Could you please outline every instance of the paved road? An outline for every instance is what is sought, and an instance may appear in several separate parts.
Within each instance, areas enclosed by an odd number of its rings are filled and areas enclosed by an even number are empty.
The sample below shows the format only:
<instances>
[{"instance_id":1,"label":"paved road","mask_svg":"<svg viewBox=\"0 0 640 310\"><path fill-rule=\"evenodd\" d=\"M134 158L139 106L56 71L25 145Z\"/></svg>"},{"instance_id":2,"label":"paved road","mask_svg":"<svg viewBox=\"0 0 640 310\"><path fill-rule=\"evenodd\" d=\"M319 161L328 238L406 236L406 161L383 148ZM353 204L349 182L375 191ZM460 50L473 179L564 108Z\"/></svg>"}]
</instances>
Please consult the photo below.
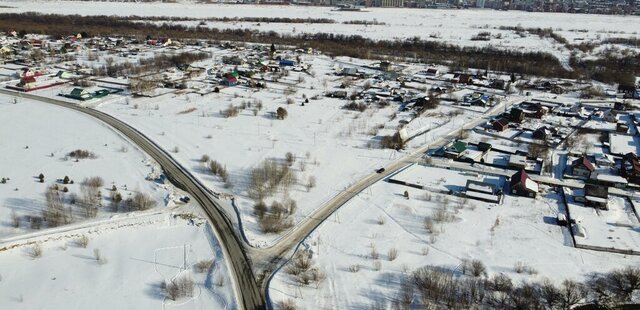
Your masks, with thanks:
<instances>
[{"instance_id":1,"label":"paved road","mask_svg":"<svg viewBox=\"0 0 640 310\"><path fill-rule=\"evenodd\" d=\"M179 164L165 151L139 131L119 120L105 113L52 98L21 93L17 96L60 106L78 111L103 121L122 133L160 164L171 182L191 195L203 208L211 220L226 256L232 267L236 293L243 309L264 309L268 302L268 284L277 267L286 262L286 257L290 257L304 239L334 212L366 188L398 171L407 165L422 158L428 150L440 148L459 135L461 131L473 128L505 110L511 105L525 98L518 97L495 106L483 114L483 116L454 130L442 137L389 164L383 173L372 173L366 176L336 196L301 223L287 233L272 247L260 249L242 247L243 243L234 231L233 224L213 198L209 195L210 191ZM16 96L16 92L0 89L0 93ZM254 270L260 271L261 281L257 281ZM254 263L253 267L246 251L249 251Z\"/></svg>"},{"instance_id":2,"label":"paved road","mask_svg":"<svg viewBox=\"0 0 640 310\"><path fill-rule=\"evenodd\" d=\"M279 266L284 263L283 258L292 256L292 250L295 250L300 243L325 220L338 209L365 189L377 182L395 173L399 170L412 163L423 158L427 151L440 148L448 143L453 139L457 138L462 130L468 130L477 126L487 121L517 102L523 101L525 97L516 97L508 101L503 102L486 111L483 116L452 131L448 134L439 138L432 142L423 146L411 153L386 166L384 173L371 173L341 192L288 233L273 246L262 250L261 261L265 261L269 264L263 267L269 276L273 276L273 272ZM263 286L268 298L268 281L264 281Z\"/></svg>"},{"instance_id":3,"label":"paved road","mask_svg":"<svg viewBox=\"0 0 640 310\"><path fill-rule=\"evenodd\" d=\"M0 93L34 100L59 106L80 112L95 118L109 125L124 135L161 165L169 180L176 186L189 193L203 208L209 217L232 270L232 276L236 294L242 308L249 310L265 309L265 299L263 295L263 291L257 283L250 261L246 253L241 240L236 236L232 223L213 198L209 195L209 191L201 184L184 168L179 164L165 151L143 134L127 124L105 113L66 102L61 100L22 93L17 93L0 88Z\"/></svg>"}]
</instances>

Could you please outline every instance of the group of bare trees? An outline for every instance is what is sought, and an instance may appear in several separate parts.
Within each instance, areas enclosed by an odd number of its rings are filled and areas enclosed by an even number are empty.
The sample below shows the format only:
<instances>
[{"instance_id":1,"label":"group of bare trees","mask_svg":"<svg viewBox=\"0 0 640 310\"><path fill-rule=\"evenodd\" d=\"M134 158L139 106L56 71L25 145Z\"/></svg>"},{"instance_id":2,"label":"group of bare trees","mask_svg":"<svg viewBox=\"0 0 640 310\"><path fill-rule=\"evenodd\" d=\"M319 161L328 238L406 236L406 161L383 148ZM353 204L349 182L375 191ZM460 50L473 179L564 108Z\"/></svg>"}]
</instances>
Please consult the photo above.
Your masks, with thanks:
<instances>
[{"instance_id":1,"label":"group of bare trees","mask_svg":"<svg viewBox=\"0 0 640 310\"><path fill-rule=\"evenodd\" d=\"M517 286L508 276L501 274L488 278L483 265L480 261L475 260L466 262L466 267L469 272L464 276L456 276L455 270L432 266L421 267L414 271L412 275L404 281L400 288L397 299L399 308L432 308L445 307L451 309L466 309L482 307L505 309L569 309L581 303L593 303L609 309L637 301L632 299L640 292L640 269L629 267L602 274L592 274L590 278L585 284L571 280L564 280L558 285L546 279L541 282L523 282Z\"/></svg>"},{"instance_id":2,"label":"group of bare trees","mask_svg":"<svg viewBox=\"0 0 640 310\"><path fill-rule=\"evenodd\" d=\"M56 227L72 223L75 219L76 215L87 218L93 218L97 216L99 210L103 205L103 197L101 189L104 187L104 180L100 177L97 176L85 178L80 185L80 195L69 191L67 186L60 187L57 183L47 187L45 194L46 206L40 215L31 215L25 216L25 220L31 229L40 229L45 225L48 227ZM153 207L158 203L149 195L141 192L137 192L125 199L123 197L114 185L110 191L109 199L112 212L126 211L137 211L146 210ZM20 227L21 219L14 209L11 213L11 225L16 228ZM67 185L73 185L73 181L67 176L63 179L57 181Z\"/></svg>"},{"instance_id":3,"label":"group of bare trees","mask_svg":"<svg viewBox=\"0 0 640 310\"><path fill-rule=\"evenodd\" d=\"M73 221L73 216L71 207L65 207L64 200L59 190L52 186L47 188L45 193L46 201L46 207L43 213L42 219L46 222L49 227L56 227L68 224ZM30 219L32 228L39 229L41 225L41 220L36 216L32 216Z\"/></svg>"},{"instance_id":4,"label":"group of bare trees","mask_svg":"<svg viewBox=\"0 0 640 310\"><path fill-rule=\"evenodd\" d=\"M187 274L179 275L173 279L161 283L161 287L163 290L167 298L175 301L180 298L189 297L193 297L195 292L195 282L191 276Z\"/></svg>"},{"instance_id":5,"label":"group of bare trees","mask_svg":"<svg viewBox=\"0 0 640 310\"><path fill-rule=\"evenodd\" d=\"M297 204L295 200L288 198L283 201L284 202L273 201L269 207L260 199L254 206L254 213L257 217L262 231L266 233L279 233L289 228L293 227L294 223L292 217L297 209Z\"/></svg>"},{"instance_id":6,"label":"group of bare trees","mask_svg":"<svg viewBox=\"0 0 640 310\"><path fill-rule=\"evenodd\" d=\"M296 282L302 285L316 284L316 289L322 281L326 278L326 275L316 266L312 256L312 252L308 250L299 250L295 255L288 263L285 268L285 271L293 277Z\"/></svg>"},{"instance_id":7,"label":"group of bare trees","mask_svg":"<svg viewBox=\"0 0 640 310\"><path fill-rule=\"evenodd\" d=\"M257 200L261 200L272 195L278 190L282 190L286 191L297 182L297 177L295 172L288 163L272 159L267 159L251 171L250 179L249 196Z\"/></svg>"},{"instance_id":8,"label":"group of bare trees","mask_svg":"<svg viewBox=\"0 0 640 310\"><path fill-rule=\"evenodd\" d=\"M417 37L406 40L374 40L358 35L344 35L333 33L300 33L289 35L284 35L274 32L257 32L253 29L219 29L206 27L169 24L144 23L108 16L57 15L49 14L24 13L22 14L1 14L0 19L0 28L17 30L21 33L37 33L58 36L66 36L80 27L93 35L103 35L108 36L119 35L143 38L149 34L159 34L169 37L188 39L200 39L263 43L273 43L295 46L303 46L322 50L329 54L361 58L378 57L408 57L420 59L421 61L448 65L455 68L491 68L497 71L552 77L594 79L608 83L622 83L630 79L640 66L640 60L632 55L621 57L608 56L595 59L573 56L569 59L572 70L565 69L557 58L550 53L503 49L492 46L474 47L464 47L438 41L421 39ZM563 38L547 30L542 29L535 34L549 37L561 43L566 42Z\"/></svg>"}]
</instances>

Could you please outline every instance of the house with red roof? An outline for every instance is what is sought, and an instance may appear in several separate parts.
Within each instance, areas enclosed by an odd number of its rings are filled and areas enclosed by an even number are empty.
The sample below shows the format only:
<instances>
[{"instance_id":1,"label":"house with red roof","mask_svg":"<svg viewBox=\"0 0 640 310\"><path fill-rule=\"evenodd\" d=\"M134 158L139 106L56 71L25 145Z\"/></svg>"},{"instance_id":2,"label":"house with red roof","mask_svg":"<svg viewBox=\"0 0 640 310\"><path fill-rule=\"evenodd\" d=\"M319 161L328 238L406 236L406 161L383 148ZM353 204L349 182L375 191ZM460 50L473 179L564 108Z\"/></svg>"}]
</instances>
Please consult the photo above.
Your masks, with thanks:
<instances>
[{"instance_id":1,"label":"house with red roof","mask_svg":"<svg viewBox=\"0 0 640 310\"><path fill-rule=\"evenodd\" d=\"M593 171L596 170L594 166L586 156L583 156L573 161L571 166L573 170L572 174L576 176L584 177L588 178Z\"/></svg>"},{"instance_id":2,"label":"house with red roof","mask_svg":"<svg viewBox=\"0 0 640 310\"><path fill-rule=\"evenodd\" d=\"M492 122L492 126L494 130L501 132L507 129L510 121L505 118L501 118Z\"/></svg>"},{"instance_id":3,"label":"house with red roof","mask_svg":"<svg viewBox=\"0 0 640 310\"><path fill-rule=\"evenodd\" d=\"M514 195L526 197L535 198L538 192L539 188L537 183L531 179L529 177L525 170L521 169L511 177L510 182L510 192Z\"/></svg>"}]
</instances>

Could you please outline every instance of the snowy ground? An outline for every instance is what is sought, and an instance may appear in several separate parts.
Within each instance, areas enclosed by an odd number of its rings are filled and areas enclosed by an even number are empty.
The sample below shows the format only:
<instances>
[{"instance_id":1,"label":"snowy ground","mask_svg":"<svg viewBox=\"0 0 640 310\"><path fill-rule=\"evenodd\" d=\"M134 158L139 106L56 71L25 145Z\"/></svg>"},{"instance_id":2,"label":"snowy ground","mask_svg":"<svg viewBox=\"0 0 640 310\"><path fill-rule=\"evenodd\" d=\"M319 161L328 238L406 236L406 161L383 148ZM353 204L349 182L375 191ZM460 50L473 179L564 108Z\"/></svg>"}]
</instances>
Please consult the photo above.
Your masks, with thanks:
<instances>
[{"instance_id":1,"label":"snowy ground","mask_svg":"<svg viewBox=\"0 0 640 310\"><path fill-rule=\"evenodd\" d=\"M636 37L640 31L640 17L634 16L591 15L555 13L534 13L519 11L502 11L477 9L469 10L443 10L384 8L367 8L367 12L334 11L329 7L233 5L222 4L208 5L184 1L177 3L132 3L41 1L0 1L0 5L6 5L11 7L2 10L8 12L20 12L35 11L45 13L95 15L175 16L196 18L219 17L278 17L301 18L324 18L334 20L338 23L357 20L384 22L384 25L316 24L259 23L239 22L207 22L207 26L225 29L253 29L290 34L305 32L312 33L323 32L350 35L359 35L375 39L404 39L416 37L466 46L489 46L529 51L544 51L553 54L566 64L570 55L571 51L561 44L549 38L542 38L530 34L523 37L513 31L500 29L500 26L532 28L551 28L573 44L588 42L600 42L609 37ZM491 32L491 41L471 40L472 36L485 31ZM616 44L606 44L608 46L638 52L638 48ZM593 57L604 51L603 47L588 53L579 53L584 57ZM192 26L198 25L198 21L180 23Z\"/></svg>"},{"instance_id":2,"label":"snowy ground","mask_svg":"<svg viewBox=\"0 0 640 310\"><path fill-rule=\"evenodd\" d=\"M424 194L428 192L381 181L360 194L341 209L305 240L303 247L313 251L316 265L327 274L327 279L316 288L312 285L300 288L283 268L276 275L270 286L270 295L274 302L290 299L305 309L356 309L369 308L377 301L389 308L399 292L401 280L418 267L426 265L441 266L458 270L463 260L480 259L487 267L489 276L503 273L515 281L542 281L545 277L557 282L567 278L583 281L590 272L604 272L624 266L638 266L640 257L580 250L573 248L568 230L555 224L556 214L564 208L558 194L550 192L536 199L506 196L503 204L496 205L474 201L464 203L461 208L456 197L431 193L429 201ZM429 233L424 226L424 216L431 215L443 204L447 204L449 213L455 218L449 223L435 224L434 233ZM514 266L520 262L533 269L531 273L516 273ZM370 254L373 246L379 254L380 271ZM388 251L393 248L398 250L397 260L388 261ZM350 268L359 265L361 270L354 274ZM405 190L409 192L410 200L402 197Z\"/></svg>"},{"instance_id":3,"label":"snowy ground","mask_svg":"<svg viewBox=\"0 0 640 310\"><path fill-rule=\"evenodd\" d=\"M102 124L84 115L54 106L18 98L18 104L13 104L13 97L0 95L0 152L3 156L4 164L0 166L0 178L8 178L7 184L0 184L0 239L34 231L28 225L25 216L41 215L41 211L46 208L45 192L48 186L56 184L61 188L67 187L69 192L63 195L69 198L73 192L82 198L80 187L84 178L98 176L104 179L104 185L102 189L103 205L107 206L110 189L114 184L125 200L136 192L149 193L160 208L174 203L167 199L172 192L172 188L145 180L146 177L160 174L159 167L127 140ZM93 159L89 158L76 161L65 155L77 149L88 150L97 156ZM98 218L105 218L117 214L102 208L98 214ZM77 208L74 212L75 222L87 220ZM14 227L11 218L12 211L20 218L19 228ZM62 184L61 180L67 175L75 184ZM40 183L36 177L41 173L45 176L45 183Z\"/></svg>"},{"instance_id":4,"label":"snowy ground","mask_svg":"<svg viewBox=\"0 0 640 310\"><path fill-rule=\"evenodd\" d=\"M609 210L598 210L590 208L578 203L570 203L569 206L572 217L585 229L586 233L585 237L577 236L576 241L578 244L608 248L613 248L627 250L640 251L640 224L629 202L621 197L610 197L608 201L608 206Z\"/></svg>"},{"instance_id":5,"label":"snowy ground","mask_svg":"<svg viewBox=\"0 0 640 310\"><path fill-rule=\"evenodd\" d=\"M323 97L324 91L337 87L342 79L331 74L335 63L325 56L308 58L317 77L301 74L305 81L299 82L297 73L293 72L279 83L268 83L269 90L254 92L243 86L222 89L219 94L213 93L202 96L195 94L169 94L153 98L137 98L127 101L117 96L88 104L122 119L140 130L170 152L185 167L190 170L204 183L217 191L229 192L237 196L236 203L240 211L246 235L250 242L257 244L274 241L278 235L263 235L253 213L254 201L247 197L250 171L265 159L284 160L286 152L291 152L296 158L292 167L299 181L289 191L281 191L266 200L267 204L288 197L297 201L298 209L293 220L301 221L324 203L361 177L403 155L395 151L377 148L379 135L393 134L401 117L399 112L398 119L390 120L390 116L398 111L397 102L383 108L374 104L364 112L348 111L342 108L348 101ZM462 110L460 115L445 117L458 109L445 105L415 120L415 132L425 128L433 128L432 132L411 142L408 151L451 131L474 118L478 112ZM230 175L230 188L218 177L211 175L207 166L198 160L206 154L226 167ZM250 105L235 117L225 118L219 113L230 105L240 106L244 103ZM289 117L285 120L277 120L268 114L278 107L287 108ZM318 99L301 106L303 94L310 98L318 94ZM308 190L305 186L311 176L316 178L316 186ZM254 116L255 102L262 102L263 108ZM47 90L36 93L55 97L55 90ZM293 86L297 93L288 96L283 93ZM293 98L294 104L286 105L286 98Z\"/></svg>"},{"instance_id":6,"label":"snowy ground","mask_svg":"<svg viewBox=\"0 0 640 310\"><path fill-rule=\"evenodd\" d=\"M222 251L210 227L201 218L190 221L164 213L146 218L130 225L107 224L98 227L85 234L89 239L87 247L81 247L78 241L83 232L66 234L40 243L41 257L33 257L33 246L23 246L0 252L0 307L4 309L212 309L236 309L234 297ZM196 284L193 298L185 298L174 301L166 299L160 286L161 282L172 279L178 275L191 275ZM197 261L214 259L213 266L203 273L195 273L193 266ZM100 263L95 256L96 248L102 257Z\"/></svg>"}]
</instances>

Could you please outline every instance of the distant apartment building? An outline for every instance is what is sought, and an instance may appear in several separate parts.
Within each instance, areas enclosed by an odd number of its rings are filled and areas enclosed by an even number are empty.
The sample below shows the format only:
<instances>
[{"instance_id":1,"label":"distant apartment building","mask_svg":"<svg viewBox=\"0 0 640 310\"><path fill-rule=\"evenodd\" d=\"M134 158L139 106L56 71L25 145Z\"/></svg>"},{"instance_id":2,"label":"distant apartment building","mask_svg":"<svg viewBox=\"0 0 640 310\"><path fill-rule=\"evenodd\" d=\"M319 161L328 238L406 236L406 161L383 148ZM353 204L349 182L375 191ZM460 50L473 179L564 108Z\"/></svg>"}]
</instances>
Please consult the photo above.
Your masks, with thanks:
<instances>
[{"instance_id":1,"label":"distant apartment building","mask_svg":"<svg viewBox=\"0 0 640 310\"><path fill-rule=\"evenodd\" d=\"M373 2L373 6L376 7L404 7L404 0L374 0Z\"/></svg>"}]
</instances>

